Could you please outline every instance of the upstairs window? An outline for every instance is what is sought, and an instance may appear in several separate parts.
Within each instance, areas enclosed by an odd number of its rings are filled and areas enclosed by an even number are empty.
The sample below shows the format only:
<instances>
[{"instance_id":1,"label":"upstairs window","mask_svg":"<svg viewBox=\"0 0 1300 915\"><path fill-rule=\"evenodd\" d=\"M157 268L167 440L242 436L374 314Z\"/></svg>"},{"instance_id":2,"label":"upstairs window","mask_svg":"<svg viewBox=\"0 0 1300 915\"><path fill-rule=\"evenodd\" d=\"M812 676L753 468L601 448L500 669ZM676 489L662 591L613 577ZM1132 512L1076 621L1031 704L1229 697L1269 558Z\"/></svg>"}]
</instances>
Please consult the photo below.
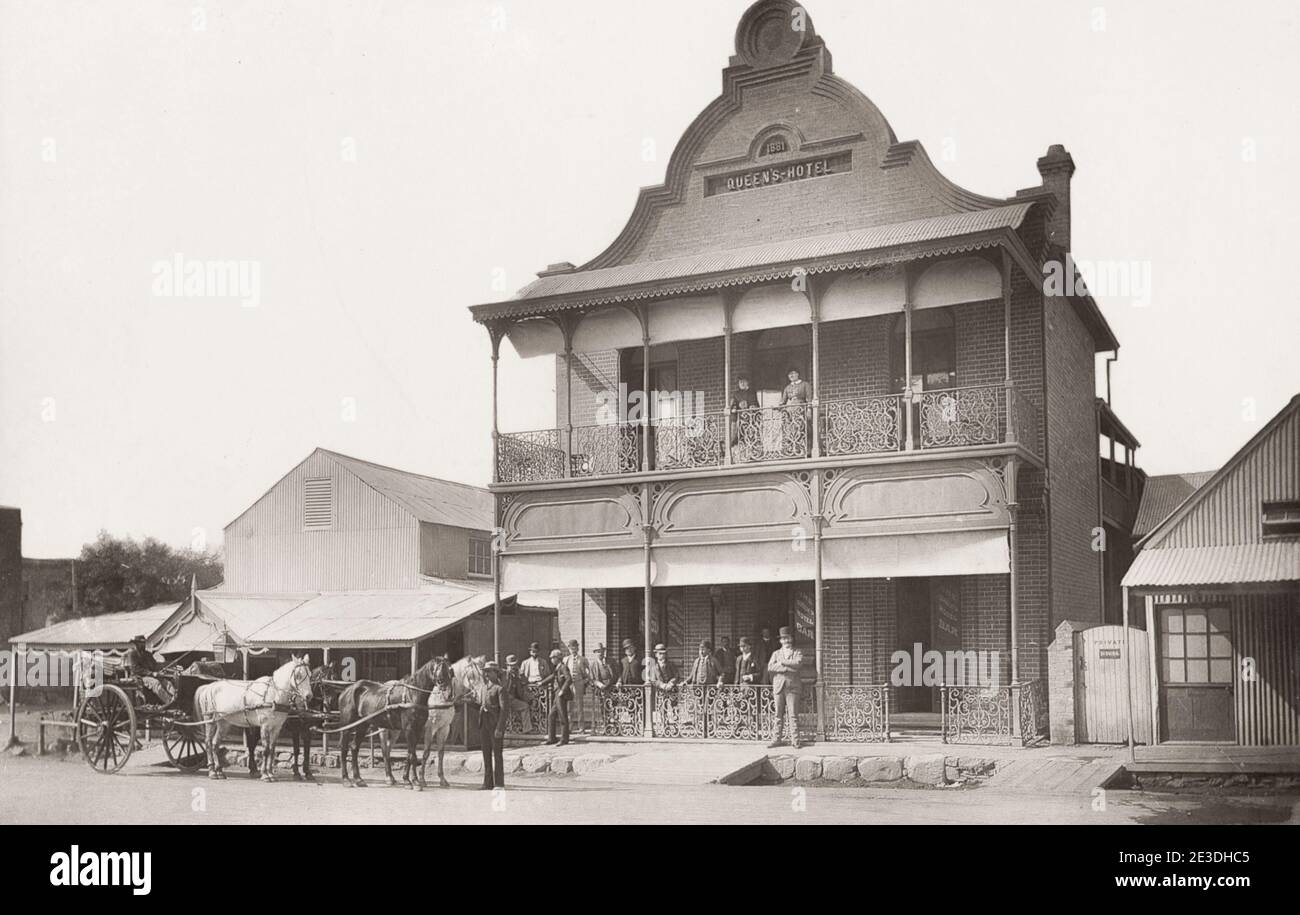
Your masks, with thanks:
<instances>
[{"instance_id":1,"label":"upstairs window","mask_svg":"<svg viewBox=\"0 0 1300 915\"><path fill-rule=\"evenodd\" d=\"M475 576L491 576L492 572L491 539L487 537L477 536L471 536L469 541L468 574Z\"/></svg>"},{"instance_id":2,"label":"upstairs window","mask_svg":"<svg viewBox=\"0 0 1300 915\"><path fill-rule=\"evenodd\" d=\"M328 478L306 479L304 486L304 510L303 525L304 529L329 529L333 524L332 504L332 480Z\"/></svg>"},{"instance_id":3,"label":"upstairs window","mask_svg":"<svg viewBox=\"0 0 1300 915\"><path fill-rule=\"evenodd\" d=\"M1275 538L1300 536L1300 500L1263 502L1262 525L1264 538Z\"/></svg>"}]
</instances>

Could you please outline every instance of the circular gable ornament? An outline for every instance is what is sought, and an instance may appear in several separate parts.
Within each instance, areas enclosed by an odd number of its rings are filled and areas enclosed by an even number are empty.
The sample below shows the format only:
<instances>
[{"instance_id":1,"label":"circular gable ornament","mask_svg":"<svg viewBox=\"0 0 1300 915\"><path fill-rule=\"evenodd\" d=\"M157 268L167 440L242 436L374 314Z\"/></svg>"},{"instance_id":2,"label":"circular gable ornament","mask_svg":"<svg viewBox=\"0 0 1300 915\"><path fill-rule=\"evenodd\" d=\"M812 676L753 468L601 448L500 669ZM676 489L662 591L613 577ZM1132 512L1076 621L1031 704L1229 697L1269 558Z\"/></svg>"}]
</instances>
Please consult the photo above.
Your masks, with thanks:
<instances>
[{"instance_id":1,"label":"circular gable ornament","mask_svg":"<svg viewBox=\"0 0 1300 915\"><path fill-rule=\"evenodd\" d=\"M803 6L790 0L759 0L743 16L738 26L736 38L736 54L748 65L755 68L768 68L788 62L816 36L811 18Z\"/></svg>"}]
</instances>

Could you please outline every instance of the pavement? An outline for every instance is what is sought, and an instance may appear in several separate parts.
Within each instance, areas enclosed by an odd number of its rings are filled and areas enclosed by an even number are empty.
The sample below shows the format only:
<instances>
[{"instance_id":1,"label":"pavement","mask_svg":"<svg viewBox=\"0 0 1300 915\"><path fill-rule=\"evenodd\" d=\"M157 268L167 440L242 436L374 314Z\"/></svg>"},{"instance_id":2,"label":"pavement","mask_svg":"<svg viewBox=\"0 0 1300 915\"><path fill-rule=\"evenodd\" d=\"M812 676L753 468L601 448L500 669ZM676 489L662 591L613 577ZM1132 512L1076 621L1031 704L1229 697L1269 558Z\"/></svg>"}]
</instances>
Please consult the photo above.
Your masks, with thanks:
<instances>
[{"instance_id":1,"label":"pavement","mask_svg":"<svg viewBox=\"0 0 1300 915\"><path fill-rule=\"evenodd\" d=\"M0 823L309 823L322 825L395 821L430 823L484 822L621 824L658 822L692 824L737 822L806 824L929 824L1300 823L1300 796L1256 793L1204 795L1116 790L1037 793L1014 787L1004 790L992 787L923 788L902 781L891 785L787 784L752 786L617 783L571 774L512 774L505 792L478 791L481 776L462 769L449 775L450 788L421 791L382 787L376 770L362 770L371 785L363 790L339 785L338 770L326 770L318 783L294 782L287 776L273 785L238 777L212 782L204 774L186 775L161 766L129 766L114 776L93 773L78 757L14 757L0 755Z\"/></svg>"}]
</instances>

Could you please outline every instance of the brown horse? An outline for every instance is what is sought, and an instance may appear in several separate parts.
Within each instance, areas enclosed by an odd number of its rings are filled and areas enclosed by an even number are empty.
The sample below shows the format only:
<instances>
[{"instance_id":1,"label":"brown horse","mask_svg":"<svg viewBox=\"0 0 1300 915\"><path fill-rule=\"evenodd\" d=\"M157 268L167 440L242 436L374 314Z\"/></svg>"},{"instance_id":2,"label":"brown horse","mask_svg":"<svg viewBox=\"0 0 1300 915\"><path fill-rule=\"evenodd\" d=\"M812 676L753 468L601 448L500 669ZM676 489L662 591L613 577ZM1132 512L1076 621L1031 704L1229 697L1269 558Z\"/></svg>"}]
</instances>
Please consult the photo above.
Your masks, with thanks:
<instances>
[{"instance_id":1,"label":"brown horse","mask_svg":"<svg viewBox=\"0 0 1300 915\"><path fill-rule=\"evenodd\" d=\"M392 773L390 750L392 741L391 732L397 731L404 737L406 749L403 782L417 792L427 786L416 756L428 717L428 697L435 689L442 690L451 679L451 669L445 657L435 657L408 676L381 684L375 681L361 680L347 687L339 697L339 727L344 728L368 718L367 723L341 731L340 760L344 786L366 787L359 771L358 756L361 740L366 730L375 729L380 731L387 785L391 787L398 784ZM354 780L348 779L348 755L350 748Z\"/></svg>"}]
</instances>

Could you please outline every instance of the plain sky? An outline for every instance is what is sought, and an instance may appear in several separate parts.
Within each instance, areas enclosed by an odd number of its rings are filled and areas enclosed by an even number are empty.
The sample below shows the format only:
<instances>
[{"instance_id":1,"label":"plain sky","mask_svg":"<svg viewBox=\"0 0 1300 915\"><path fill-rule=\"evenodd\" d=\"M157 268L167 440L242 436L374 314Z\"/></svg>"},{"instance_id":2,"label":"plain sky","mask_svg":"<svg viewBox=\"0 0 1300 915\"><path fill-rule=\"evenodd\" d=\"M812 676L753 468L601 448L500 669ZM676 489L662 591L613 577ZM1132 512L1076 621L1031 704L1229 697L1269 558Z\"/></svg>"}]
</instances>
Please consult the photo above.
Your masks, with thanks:
<instances>
[{"instance_id":1,"label":"plain sky","mask_svg":"<svg viewBox=\"0 0 1300 915\"><path fill-rule=\"evenodd\" d=\"M589 260L624 227L639 187L659 183L676 138L718 92L745 0L517 0L513 2L6 2L0 3L0 503L23 509L25 556L72 556L100 530L217 547L223 527L317 445L414 471L482 485L490 477L490 345L465 306L507 297L550 262ZM919 139L948 177L976 192L1001 197L1038 183L1035 161L1051 143L1065 143L1075 158L1073 247L1078 257L1150 269L1150 303L1096 291L1123 348L1114 372L1114 406L1144 444L1138 460L1150 473L1215 469L1300 389L1300 321L1290 280L1300 225L1297 7L1292 1L1199 6L1171 0L1111 2L809 0L808 9L841 74L875 101L901 139ZM260 272L260 302L154 295L154 265L176 258L252 261ZM504 347L502 430L536 429L554 421L552 362L520 359Z\"/></svg>"}]
</instances>

